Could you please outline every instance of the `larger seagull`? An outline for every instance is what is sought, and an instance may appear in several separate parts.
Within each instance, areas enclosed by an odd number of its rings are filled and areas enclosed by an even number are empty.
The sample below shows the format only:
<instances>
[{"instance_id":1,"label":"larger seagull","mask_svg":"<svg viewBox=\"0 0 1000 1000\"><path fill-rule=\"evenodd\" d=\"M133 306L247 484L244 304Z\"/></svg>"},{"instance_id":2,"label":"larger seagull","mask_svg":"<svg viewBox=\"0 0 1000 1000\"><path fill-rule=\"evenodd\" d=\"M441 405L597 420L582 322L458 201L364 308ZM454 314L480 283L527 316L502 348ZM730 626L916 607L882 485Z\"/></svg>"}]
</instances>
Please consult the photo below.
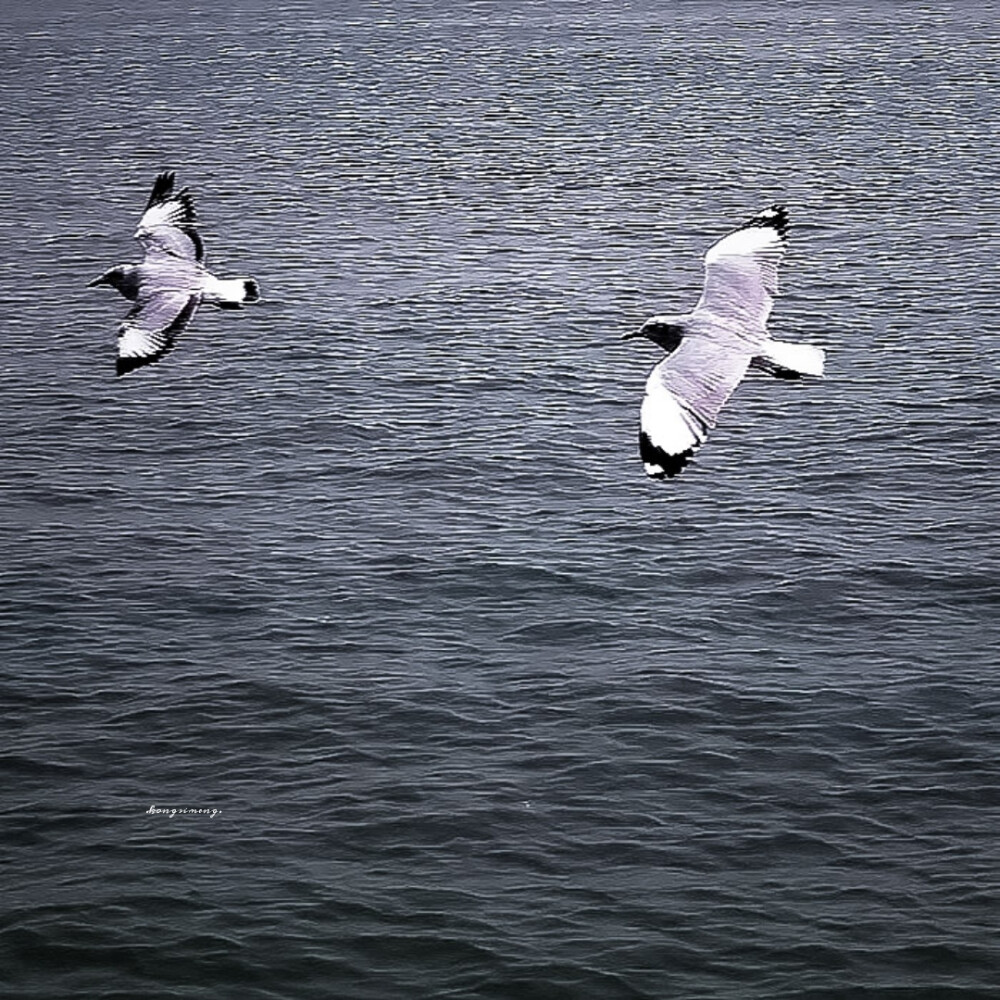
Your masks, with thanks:
<instances>
[{"instance_id":1,"label":"larger seagull","mask_svg":"<svg viewBox=\"0 0 1000 1000\"><path fill-rule=\"evenodd\" d=\"M648 379L640 416L639 452L648 475L657 479L674 477L683 468L714 427L719 411L751 367L781 378L797 378L802 375L823 376L824 352L817 347L774 340L766 330L777 287L777 270L786 250L787 214L783 205L772 205L714 244L705 255L705 283L701 298L692 312L677 316L657 315L648 320L639 330L625 335L623 339L648 338L668 352L668 356L654 367Z\"/></svg>"},{"instance_id":2,"label":"larger seagull","mask_svg":"<svg viewBox=\"0 0 1000 1000\"><path fill-rule=\"evenodd\" d=\"M260 299L259 284L252 278L218 279L205 266L204 245L199 233L193 199L187 188L174 192L175 172L166 170L157 176L145 210L134 235L145 251L141 264L120 264L90 282L89 286L110 285L134 303L119 327L117 369L118 376L160 359L172 348L177 337L188 325L200 304L205 303L233 310Z\"/></svg>"}]
</instances>

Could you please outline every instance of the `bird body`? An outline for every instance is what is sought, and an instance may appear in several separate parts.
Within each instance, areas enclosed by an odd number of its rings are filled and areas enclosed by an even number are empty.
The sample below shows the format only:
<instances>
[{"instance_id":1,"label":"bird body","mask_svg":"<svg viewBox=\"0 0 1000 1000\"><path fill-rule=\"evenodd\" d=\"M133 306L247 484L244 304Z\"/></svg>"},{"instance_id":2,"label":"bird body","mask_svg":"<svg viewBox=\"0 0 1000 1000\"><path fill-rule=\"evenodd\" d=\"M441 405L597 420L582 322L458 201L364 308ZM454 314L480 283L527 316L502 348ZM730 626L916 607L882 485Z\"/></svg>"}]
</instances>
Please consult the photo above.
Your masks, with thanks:
<instances>
[{"instance_id":1,"label":"bird body","mask_svg":"<svg viewBox=\"0 0 1000 1000\"><path fill-rule=\"evenodd\" d=\"M259 284L252 278L219 279L206 268L204 245L198 230L193 198L187 189L174 193L175 172L167 171L157 176L145 210L134 235L145 251L142 263L118 265L91 282L89 286L110 285L135 304L119 326L117 370L118 376L160 359L172 348L177 337L187 326L200 304L205 303L222 308L237 309L260 298Z\"/></svg>"},{"instance_id":2,"label":"bird body","mask_svg":"<svg viewBox=\"0 0 1000 1000\"><path fill-rule=\"evenodd\" d=\"M777 268L785 252L787 214L781 205L767 208L711 247L705 255L705 285L695 310L683 315L656 315L624 339L642 337L652 340L668 353L649 375L640 414L640 456L648 475L656 479L671 478L682 470L715 425L719 412L750 367L784 379L823 375L824 355L821 349L809 345L785 343L771 338L766 326L777 290Z\"/></svg>"}]
</instances>

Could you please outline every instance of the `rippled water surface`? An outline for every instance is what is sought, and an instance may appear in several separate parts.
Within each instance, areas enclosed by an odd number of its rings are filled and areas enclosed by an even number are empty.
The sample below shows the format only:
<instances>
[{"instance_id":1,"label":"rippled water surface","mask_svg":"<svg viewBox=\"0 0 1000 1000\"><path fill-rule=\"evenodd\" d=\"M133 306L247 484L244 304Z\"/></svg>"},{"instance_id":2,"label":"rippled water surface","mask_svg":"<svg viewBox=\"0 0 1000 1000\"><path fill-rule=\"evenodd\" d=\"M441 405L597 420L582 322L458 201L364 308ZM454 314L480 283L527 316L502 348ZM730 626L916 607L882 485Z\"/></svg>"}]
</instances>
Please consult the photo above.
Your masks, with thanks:
<instances>
[{"instance_id":1,"label":"rippled water surface","mask_svg":"<svg viewBox=\"0 0 1000 1000\"><path fill-rule=\"evenodd\" d=\"M0 182L4 205L0 582L3 865L0 984L11 998L499 998L992 997L998 968L997 419L997 6L993 3L363 3L42 5L10 0L0 14ZM705 247L754 210L783 200L794 222L772 331L828 349L828 378L811 384L752 379L739 388L695 464L670 483L647 482L636 454L637 407L656 348L618 339L652 313L694 305ZM238 314L203 311L166 361L115 379L114 334L124 301L86 281L137 252L130 237L156 172L168 166L195 190L212 267L259 277L265 301Z\"/></svg>"}]
</instances>

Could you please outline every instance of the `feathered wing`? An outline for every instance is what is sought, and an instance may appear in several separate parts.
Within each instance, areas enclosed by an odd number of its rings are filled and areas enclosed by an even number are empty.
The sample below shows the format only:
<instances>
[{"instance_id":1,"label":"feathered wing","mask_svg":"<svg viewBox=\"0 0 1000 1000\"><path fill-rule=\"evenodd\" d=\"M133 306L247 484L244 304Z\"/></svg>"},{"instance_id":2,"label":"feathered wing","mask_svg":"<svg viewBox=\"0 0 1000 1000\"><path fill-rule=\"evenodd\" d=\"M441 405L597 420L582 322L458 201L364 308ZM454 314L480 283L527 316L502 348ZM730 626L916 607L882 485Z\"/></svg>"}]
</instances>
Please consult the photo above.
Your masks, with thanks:
<instances>
[{"instance_id":1,"label":"feathered wing","mask_svg":"<svg viewBox=\"0 0 1000 1000\"><path fill-rule=\"evenodd\" d=\"M196 230L186 230L165 226L158 226L136 235L136 239L143 245L145 262L153 262L175 259L199 263L204 261L204 249L202 241Z\"/></svg>"},{"instance_id":2,"label":"feathered wing","mask_svg":"<svg viewBox=\"0 0 1000 1000\"><path fill-rule=\"evenodd\" d=\"M140 300L129 312L119 327L118 344L117 375L122 375L144 365L157 361L170 351L177 337L187 326L194 314L200 301L200 294L176 290L162 290Z\"/></svg>"},{"instance_id":3,"label":"feathered wing","mask_svg":"<svg viewBox=\"0 0 1000 1000\"><path fill-rule=\"evenodd\" d=\"M659 479L672 477L682 470L715 425L719 411L742 379L750 362L752 352L735 349L732 344L698 336L692 336L684 339L675 351L654 367L648 379L640 414L640 456L650 477Z\"/></svg>"},{"instance_id":4,"label":"feathered wing","mask_svg":"<svg viewBox=\"0 0 1000 1000\"><path fill-rule=\"evenodd\" d=\"M204 247L197 229L197 217L192 196L187 188L175 193L173 189L175 175L173 171L164 171L156 179L149 199L134 236L143 247L147 258L170 256L202 262L204 256Z\"/></svg>"},{"instance_id":5,"label":"feathered wing","mask_svg":"<svg viewBox=\"0 0 1000 1000\"><path fill-rule=\"evenodd\" d=\"M783 206L774 205L756 215L739 228L714 244L705 255L705 283L703 292L694 313L709 313L717 319L746 328L763 329L766 325L778 287L777 270L786 250L787 214Z\"/></svg>"},{"instance_id":6,"label":"feathered wing","mask_svg":"<svg viewBox=\"0 0 1000 1000\"><path fill-rule=\"evenodd\" d=\"M174 193L175 171L164 171L157 176L138 228L141 230L163 225L179 227L187 225L195 225L197 221L193 198L188 189L184 188L179 192Z\"/></svg>"}]
</instances>

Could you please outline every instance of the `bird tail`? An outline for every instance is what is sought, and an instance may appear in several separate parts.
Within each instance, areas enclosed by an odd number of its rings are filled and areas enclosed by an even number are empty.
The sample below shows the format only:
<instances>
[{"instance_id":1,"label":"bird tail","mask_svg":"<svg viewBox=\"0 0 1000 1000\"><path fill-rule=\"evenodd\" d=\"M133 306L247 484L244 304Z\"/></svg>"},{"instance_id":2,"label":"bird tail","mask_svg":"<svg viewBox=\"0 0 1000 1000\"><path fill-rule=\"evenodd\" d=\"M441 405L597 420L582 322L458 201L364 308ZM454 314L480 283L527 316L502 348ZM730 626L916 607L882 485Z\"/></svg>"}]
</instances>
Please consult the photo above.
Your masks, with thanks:
<instances>
[{"instance_id":1,"label":"bird tail","mask_svg":"<svg viewBox=\"0 0 1000 1000\"><path fill-rule=\"evenodd\" d=\"M820 348L807 344L791 343L771 339L766 342L760 355L753 357L750 366L779 378L796 379L803 375L821 377L824 371L825 352Z\"/></svg>"},{"instance_id":2,"label":"bird tail","mask_svg":"<svg viewBox=\"0 0 1000 1000\"><path fill-rule=\"evenodd\" d=\"M203 293L203 301L221 308L232 309L241 308L244 304L258 301L261 297L259 284L254 278L246 277L227 279L220 279L212 277L205 282Z\"/></svg>"}]
</instances>

